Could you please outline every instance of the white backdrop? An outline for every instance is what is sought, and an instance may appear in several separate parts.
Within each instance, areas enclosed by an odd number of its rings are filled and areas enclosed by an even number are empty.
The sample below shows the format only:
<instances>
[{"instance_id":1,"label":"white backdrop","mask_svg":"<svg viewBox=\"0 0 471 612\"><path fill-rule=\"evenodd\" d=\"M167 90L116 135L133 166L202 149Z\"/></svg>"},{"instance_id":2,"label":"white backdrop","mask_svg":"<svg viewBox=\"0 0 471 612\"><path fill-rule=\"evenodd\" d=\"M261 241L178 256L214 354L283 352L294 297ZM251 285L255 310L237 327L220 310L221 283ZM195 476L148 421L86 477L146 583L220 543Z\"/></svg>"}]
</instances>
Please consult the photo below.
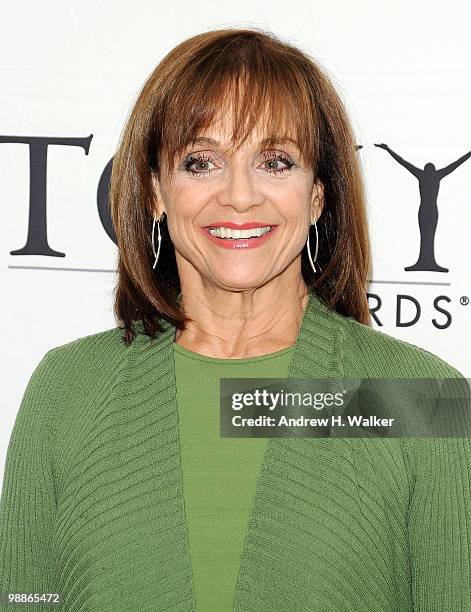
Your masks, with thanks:
<instances>
[{"instance_id":1,"label":"white backdrop","mask_svg":"<svg viewBox=\"0 0 471 612\"><path fill-rule=\"evenodd\" d=\"M438 204L439 217L435 238L436 264L449 270L404 270L417 262L420 243L418 216L420 198L418 178L375 143L383 143L421 171L430 161L439 170L471 150L470 5L463 2L397 1L393 3L296 0L263 2L178 2L70 1L3 2L0 6L1 119L0 124L1 255L2 315L0 319L2 389L0 459L2 474L9 436L29 377L46 351L71 340L116 326L111 307L116 248L100 221L97 200L99 179L114 153L123 124L143 82L161 58L180 41L205 29L229 26L262 26L307 50L329 71L351 114L366 178L374 267L369 289L371 309L380 305L373 327L437 353L470 378L471 366L468 349L471 333L470 274L471 158L441 180L438 199L430 195L429 205ZM34 207L40 199L41 184L30 184L30 146L37 177L41 152L39 139L62 139L48 146L46 192L48 248L65 255L61 257L20 253L39 233L37 213L29 225L30 189L34 189ZM427 192L433 181L432 174L421 183ZM415 321L402 327L396 319L400 297L400 322Z\"/></svg>"}]
</instances>

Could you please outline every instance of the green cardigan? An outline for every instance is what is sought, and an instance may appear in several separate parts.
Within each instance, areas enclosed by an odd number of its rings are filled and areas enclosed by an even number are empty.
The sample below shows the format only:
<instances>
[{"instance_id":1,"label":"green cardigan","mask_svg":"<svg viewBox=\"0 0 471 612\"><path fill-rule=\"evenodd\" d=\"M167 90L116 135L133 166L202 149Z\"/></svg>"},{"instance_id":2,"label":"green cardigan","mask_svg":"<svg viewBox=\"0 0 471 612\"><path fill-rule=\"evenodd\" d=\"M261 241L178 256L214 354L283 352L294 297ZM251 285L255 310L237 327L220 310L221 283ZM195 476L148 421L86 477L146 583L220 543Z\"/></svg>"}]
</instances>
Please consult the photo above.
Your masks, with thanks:
<instances>
[{"instance_id":1,"label":"green cardigan","mask_svg":"<svg viewBox=\"0 0 471 612\"><path fill-rule=\"evenodd\" d=\"M185 611L195 610L182 488L173 351L175 328L165 321L165 330L152 342L138 324L139 334L130 348L123 345L121 328L108 329L50 350L37 366L26 388L9 444L0 507L0 592L58 593L64 603L55 609L104 612ZM396 438L271 438L267 444L246 535L234 601L235 611L378 612L462 612L471 610L471 438L400 439ZM461 373L432 353L333 312L316 296L310 295L290 367L289 377L462 377ZM22 610L46 609L43 604L17 607Z\"/></svg>"}]
</instances>

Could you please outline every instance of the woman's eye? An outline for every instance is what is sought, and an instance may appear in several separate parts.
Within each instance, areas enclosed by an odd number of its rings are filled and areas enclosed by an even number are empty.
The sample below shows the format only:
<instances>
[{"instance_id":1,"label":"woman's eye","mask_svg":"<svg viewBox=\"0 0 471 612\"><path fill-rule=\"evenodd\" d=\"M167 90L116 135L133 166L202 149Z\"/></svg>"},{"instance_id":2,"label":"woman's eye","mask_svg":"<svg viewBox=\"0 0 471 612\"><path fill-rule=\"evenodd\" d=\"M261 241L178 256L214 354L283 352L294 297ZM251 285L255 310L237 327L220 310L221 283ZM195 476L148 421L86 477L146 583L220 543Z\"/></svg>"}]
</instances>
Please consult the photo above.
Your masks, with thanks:
<instances>
[{"instance_id":1,"label":"woman's eye","mask_svg":"<svg viewBox=\"0 0 471 612\"><path fill-rule=\"evenodd\" d=\"M264 170L269 174L280 174L288 170L291 170L295 164L286 156L284 154L272 152L266 152L261 155L265 161L263 162ZM198 176L209 175L213 169L209 166L214 163L210 156L201 153L189 155L184 162L184 170L189 174Z\"/></svg>"},{"instance_id":2,"label":"woman's eye","mask_svg":"<svg viewBox=\"0 0 471 612\"><path fill-rule=\"evenodd\" d=\"M203 154L199 154L197 155L191 155L186 158L184 165L185 171L191 174L196 175L203 175L210 174L211 170L207 168L211 162L212 164L211 158Z\"/></svg>"},{"instance_id":3,"label":"woman's eye","mask_svg":"<svg viewBox=\"0 0 471 612\"><path fill-rule=\"evenodd\" d=\"M283 173L287 170L291 170L294 165L294 163L283 154L266 153L262 156L265 157L264 166L265 164L265 169L268 173L277 174ZM280 168L280 163L284 164L286 166Z\"/></svg>"}]
</instances>

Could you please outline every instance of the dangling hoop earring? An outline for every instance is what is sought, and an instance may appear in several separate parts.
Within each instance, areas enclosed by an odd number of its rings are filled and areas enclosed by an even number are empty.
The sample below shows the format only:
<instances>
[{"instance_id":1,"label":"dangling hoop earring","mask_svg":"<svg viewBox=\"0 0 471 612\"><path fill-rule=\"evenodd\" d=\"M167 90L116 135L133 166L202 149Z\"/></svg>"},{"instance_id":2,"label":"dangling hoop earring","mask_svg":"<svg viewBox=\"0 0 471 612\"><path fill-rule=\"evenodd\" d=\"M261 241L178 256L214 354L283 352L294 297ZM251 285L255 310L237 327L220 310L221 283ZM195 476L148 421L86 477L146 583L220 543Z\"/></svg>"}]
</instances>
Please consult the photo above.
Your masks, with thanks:
<instances>
[{"instance_id":1,"label":"dangling hoop earring","mask_svg":"<svg viewBox=\"0 0 471 612\"><path fill-rule=\"evenodd\" d=\"M314 260L312 259L310 247L310 238L309 236L310 232L308 232L307 245L307 251L310 263L314 273L317 273L317 270L314 264L314 263L317 259L319 243L318 233L316 221L314 218L314 222L309 225L314 225L316 234L316 244L315 251Z\"/></svg>"},{"instance_id":2,"label":"dangling hoop earring","mask_svg":"<svg viewBox=\"0 0 471 612\"><path fill-rule=\"evenodd\" d=\"M157 264L160 252L161 243L161 239L160 222L162 220L165 213L163 213L160 219L161 220L157 220L156 220L155 216L153 217L152 236L152 245L153 253L155 257L155 261L152 267L154 270ZM155 248L154 235L155 231L155 227L156 221L157 221L158 233L158 247L157 252L156 254Z\"/></svg>"}]
</instances>

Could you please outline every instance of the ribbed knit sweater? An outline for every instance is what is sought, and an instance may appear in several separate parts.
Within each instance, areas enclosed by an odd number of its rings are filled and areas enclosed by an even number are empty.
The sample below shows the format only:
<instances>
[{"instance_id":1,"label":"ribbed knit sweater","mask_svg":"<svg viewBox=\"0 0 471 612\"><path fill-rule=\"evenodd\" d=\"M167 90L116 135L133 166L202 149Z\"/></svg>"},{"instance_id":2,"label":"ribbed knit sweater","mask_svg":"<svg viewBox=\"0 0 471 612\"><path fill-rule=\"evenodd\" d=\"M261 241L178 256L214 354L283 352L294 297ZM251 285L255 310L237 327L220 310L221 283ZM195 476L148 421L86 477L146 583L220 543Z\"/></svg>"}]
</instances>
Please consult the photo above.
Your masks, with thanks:
<instances>
[{"instance_id":1,"label":"ribbed knit sweater","mask_svg":"<svg viewBox=\"0 0 471 612\"><path fill-rule=\"evenodd\" d=\"M55 607L66 611L127 612L195 610L180 462L173 346L175 327L165 321L165 330L153 341L141 329L132 346L125 347L120 327L103 331L50 350L36 367L23 396L8 448L0 508L0 592L59 593L63 603ZM376 612L471 612L471 438L335 438L271 438L267 442L246 534L234 600L235 611ZM463 378L462 374L434 354L333 312L312 294L304 314L288 374L288 378L344 377ZM43 610L45 605L35 604L16 609Z\"/></svg>"}]
</instances>

